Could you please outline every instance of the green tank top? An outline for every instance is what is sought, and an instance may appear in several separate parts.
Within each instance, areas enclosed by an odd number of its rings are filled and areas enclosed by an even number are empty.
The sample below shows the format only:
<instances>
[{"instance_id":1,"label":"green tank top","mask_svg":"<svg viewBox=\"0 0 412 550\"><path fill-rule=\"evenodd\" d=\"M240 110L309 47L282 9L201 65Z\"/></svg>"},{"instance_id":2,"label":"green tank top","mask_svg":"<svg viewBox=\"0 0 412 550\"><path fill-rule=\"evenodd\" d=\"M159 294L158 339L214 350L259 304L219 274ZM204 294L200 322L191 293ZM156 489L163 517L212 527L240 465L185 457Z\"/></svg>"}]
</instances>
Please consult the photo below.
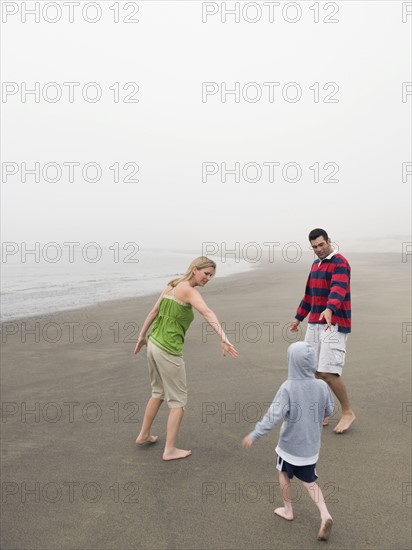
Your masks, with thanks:
<instances>
[{"instance_id":1,"label":"green tank top","mask_svg":"<svg viewBox=\"0 0 412 550\"><path fill-rule=\"evenodd\" d=\"M175 355L182 355L185 334L194 318L194 313L190 304L186 305L175 298L171 296L164 296L160 302L158 314L155 319L150 333L148 337L153 343L168 353Z\"/></svg>"}]
</instances>

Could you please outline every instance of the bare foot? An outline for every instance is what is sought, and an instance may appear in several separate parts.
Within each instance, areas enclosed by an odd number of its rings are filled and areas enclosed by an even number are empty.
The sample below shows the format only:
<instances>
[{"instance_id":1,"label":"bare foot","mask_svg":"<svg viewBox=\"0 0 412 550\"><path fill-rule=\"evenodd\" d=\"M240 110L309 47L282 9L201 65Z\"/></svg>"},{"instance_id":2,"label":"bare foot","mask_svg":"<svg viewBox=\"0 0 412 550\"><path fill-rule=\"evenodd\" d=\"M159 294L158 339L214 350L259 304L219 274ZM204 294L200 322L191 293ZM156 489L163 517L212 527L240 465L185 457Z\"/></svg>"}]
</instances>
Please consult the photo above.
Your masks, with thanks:
<instances>
[{"instance_id":1,"label":"bare foot","mask_svg":"<svg viewBox=\"0 0 412 550\"><path fill-rule=\"evenodd\" d=\"M343 433L349 429L352 424L356 419L355 413L351 412L352 413L347 413L343 414L339 422L333 430L334 432L339 434Z\"/></svg>"},{"instance_id":2,"label":"bare foot","mask_svg":"<svg viewBox=\"0 0 412 550\"><path fill-rule=\"evenodd\" d=\"M324 426L328 426L329 424L329 417L324 417L322 424Z\"/></svg>"},{"instance_id":3,"label":"bare foot","mask_svg":"<svg viewBox=\"0 0 412 550\"><path fill-rule=\"evenodd\" d=\"M167 452L165 451L163 455L163 461L167 461L186 458L192 454L192 450L187 450L177 449L177 448Z\"/></svg>"},{"instance_id":4,"label":"bare foot","mask_svg":"<svg viewBox=\"0 0 412 550\"><path fill-rule=\"evenodd\" d=\"M156 443L158 440L158 436L150 435L145 439L143 438L139 435L136 440L136 444L140 445L151 444Z\"/></svg>"},{"instance_id":5,"label":"bare foot","mask_svg":"<svg viewBox=\"0 0 412 550\"><path fill-rule=\"evenodd\" d=\"M286 508L282 507L278 508L276 508L273 513L289 521L292 521L294 518L293 512L289 511L286 511Z\"/></svg>"},{"instance_id":6,"label":"bare foot","mask_svg":"<svg viewBox=\"0 0 412 550\"><path fill-rule=\"evenodd\" d=\"M331 533L333 522L332 518L330 518L325 521L321 523L320 529L318 533L317 540L322 541L327 541L329 538Z\"/></svg>"}]
</instances>

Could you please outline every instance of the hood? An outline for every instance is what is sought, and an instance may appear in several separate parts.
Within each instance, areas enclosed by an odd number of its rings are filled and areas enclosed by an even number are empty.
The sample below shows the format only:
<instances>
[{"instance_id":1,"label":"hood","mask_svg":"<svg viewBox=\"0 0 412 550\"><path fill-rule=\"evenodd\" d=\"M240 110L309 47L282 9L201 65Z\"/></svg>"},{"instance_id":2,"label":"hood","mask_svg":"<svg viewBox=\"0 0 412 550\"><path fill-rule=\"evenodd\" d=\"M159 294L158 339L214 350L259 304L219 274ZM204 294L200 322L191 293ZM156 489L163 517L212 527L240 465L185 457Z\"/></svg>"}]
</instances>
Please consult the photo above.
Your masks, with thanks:
<instances>
[{"instance_id":1,"label":"hood","mask_svg":"<svg viewBox=\"0 0 412 550\"><path fill-rule=\"evenodd\" d=\"M312 379L315 377L316 367L315 350L308 342L295 342L289 346L287 353L288 359L288 379Z\"/></svg>"}]
</instances>

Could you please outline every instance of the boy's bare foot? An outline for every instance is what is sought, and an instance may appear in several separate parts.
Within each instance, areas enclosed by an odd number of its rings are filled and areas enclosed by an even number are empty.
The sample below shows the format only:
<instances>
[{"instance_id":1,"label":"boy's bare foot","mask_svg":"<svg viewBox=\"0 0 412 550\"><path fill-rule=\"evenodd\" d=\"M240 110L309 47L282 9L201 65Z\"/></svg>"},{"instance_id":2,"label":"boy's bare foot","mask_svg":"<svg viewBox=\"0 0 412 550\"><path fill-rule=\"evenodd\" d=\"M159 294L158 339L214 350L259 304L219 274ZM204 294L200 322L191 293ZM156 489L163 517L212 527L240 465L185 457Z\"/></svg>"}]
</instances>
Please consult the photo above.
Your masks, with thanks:
<instances>
[{"instance_id":1,"label":"boy's bare foot","mask_svg":"<svg viewBox=\"0 0 412 550\"><path fill-rule=\"evenodd\" d=\"M343 433L349 429L354 421L356 420L356 415L352 412L350 413L346 413L342 414L342 416L339 422L333 430L334 432L339 434Z\"/></svg>"},{"instance_id":2,"label":"boy's bare foot","mask_svg":"<svg viewBox=\"0 0 412 550\"><path fill-rule=\"evenodd\" d=\"M321 524L320 529L318 533L317 540L322 541L327 541L329 538L331 533L333 522L332 518L330 518L325 521L322 521Z\"/></svg>"},{"instance_id":3,"label":"boy's bare foot","mask_svg":"<svg viewBox=\"0 0 412 550\"><path fill-rule=\"evenodd\" d=\"M286 510L284 507L279 507L281 508L276 508L273 513L289 521L292 521L294 518L293 512L287 511Z\"/></svg>"},{"instance_id":4,"label":"boy's bare foot","mask_svg":"<svg viewBox=\"0 0 412 550\"><path fill-rule=\"evenodd\" d=\"M158 436L150 435L145 439L143 438L139 435L136 440L136 444L140 445L151 444L156 443L158 440Z\"/></svg>"},{"instance_id":5,"label":"boy's bare foot","mask_svg":"<svg viewBox=\"0 0 412 550\"><path fill-rule=\"evenodd\" d=\"M167 461L186 458L192 454L192 450L173 449L172 451L164 452L163 457L163 461Z\"/></svg>"}]
</instances>

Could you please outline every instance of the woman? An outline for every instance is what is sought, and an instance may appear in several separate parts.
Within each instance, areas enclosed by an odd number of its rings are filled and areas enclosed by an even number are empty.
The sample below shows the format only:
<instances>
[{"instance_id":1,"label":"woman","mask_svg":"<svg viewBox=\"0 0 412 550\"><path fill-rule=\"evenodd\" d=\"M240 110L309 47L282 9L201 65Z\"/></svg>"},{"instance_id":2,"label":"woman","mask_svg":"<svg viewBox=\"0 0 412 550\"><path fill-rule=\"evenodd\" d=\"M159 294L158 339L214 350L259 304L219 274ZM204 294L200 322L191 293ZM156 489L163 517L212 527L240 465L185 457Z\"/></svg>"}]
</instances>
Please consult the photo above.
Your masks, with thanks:
<instances>
[{"instance_id":1,"label":"woman","mask_svg":"<svg viewBox=\"0 0 412 550\"><path fill-rule=\"evenodd\" d=\"M190 450L177 449L176 440L187 400L187 392L185 366L182 354L185 334L194 317L192 306L200 313L220 337L222 352L225 357L227 352L235 359L239 354L228 340L215 314L207 305L195 286L204 287L215 273L216 263L206 257L202 256L195 259L182 277L170 281L167 287L162 293L143 324L134 353L139 353L143 346L147 345L147 353L152 390L152 395L147 404L140 433L136 440L139 445L156 442L159 437L150 434L151 426L162 403L165 399L169 407L166 442L163 457L165 461L185 458L191 454ZM153 326L147 341L146 334L153 322Z\"/></svg>"}]
</instances>

